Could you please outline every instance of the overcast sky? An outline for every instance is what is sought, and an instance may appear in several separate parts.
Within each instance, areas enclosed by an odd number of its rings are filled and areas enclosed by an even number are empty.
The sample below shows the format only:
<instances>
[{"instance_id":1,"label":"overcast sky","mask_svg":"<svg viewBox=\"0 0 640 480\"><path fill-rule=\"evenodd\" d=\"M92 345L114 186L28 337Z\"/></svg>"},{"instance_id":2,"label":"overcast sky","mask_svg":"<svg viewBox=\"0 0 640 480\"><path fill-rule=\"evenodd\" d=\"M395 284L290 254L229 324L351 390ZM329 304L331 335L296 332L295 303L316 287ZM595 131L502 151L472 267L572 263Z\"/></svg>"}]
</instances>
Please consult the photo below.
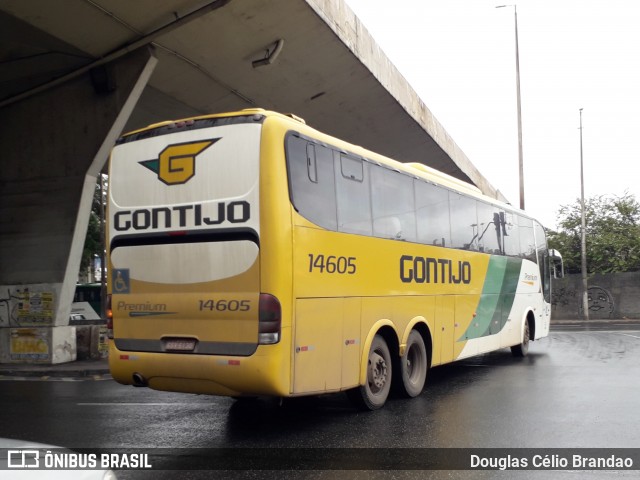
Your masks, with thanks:
<instances>
[{"instance_id":1,"label":"overcast sky","mask_svg":"<svg viewBox=\"0 0 640 480\"><path fill-rule=\"evenodd\" d=\"M521 0L517 2L520 61L526 210L548 227L555 228L559 205L572 204L580 195L580 154L579 109L583 108L583 152L585 171L585 196L633 194L640 201L640 150L638 146L640 129L640 0ZM345 0L381 47L454 140L480 172L515 205L519 205L515 61L514 6L496 9L501 0Z\"/></svg>"}]
</instances>

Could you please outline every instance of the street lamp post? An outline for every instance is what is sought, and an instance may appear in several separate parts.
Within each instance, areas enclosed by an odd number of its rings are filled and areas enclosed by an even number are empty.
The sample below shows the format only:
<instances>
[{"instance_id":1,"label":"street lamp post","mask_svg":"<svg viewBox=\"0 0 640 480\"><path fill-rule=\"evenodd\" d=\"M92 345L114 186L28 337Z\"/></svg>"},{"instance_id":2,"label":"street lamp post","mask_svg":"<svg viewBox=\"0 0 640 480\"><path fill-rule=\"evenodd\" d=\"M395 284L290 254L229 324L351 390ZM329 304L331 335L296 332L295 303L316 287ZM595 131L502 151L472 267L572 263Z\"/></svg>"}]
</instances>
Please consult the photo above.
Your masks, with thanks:
<instances>
[{"instance_id":1,"label":"street lamp post","mask_svg":"<svg viewBox=\"0 0 640 480\"><path fill-rule=\"evenodd\" d=\"M581 192L581 262L582 282L583 292L582 303L584 320L589 320L588 297L588 284L587 273L586 250L586 221L585 210L584 187L583 147L583 143L582 108L579 109L580 121L580 170Z\"/></svg>"},{"instance_id":2,"label":"street lamp post","mask_svg":"<svg viewBox=\"0 0 640 480\"><path fill-rule=\"evenodd\" d=\"M518 139L519 169L519 193L520 209L525 210L524 189L524 176L523 157L522 134L521 96L520 83L519 54L518 28L517 17L517 9L516 5L500 5L495 8L501 8L513 6L514 10L515 40L515 52L516 74L517 111Z\"/></svg>"}]
</instances>

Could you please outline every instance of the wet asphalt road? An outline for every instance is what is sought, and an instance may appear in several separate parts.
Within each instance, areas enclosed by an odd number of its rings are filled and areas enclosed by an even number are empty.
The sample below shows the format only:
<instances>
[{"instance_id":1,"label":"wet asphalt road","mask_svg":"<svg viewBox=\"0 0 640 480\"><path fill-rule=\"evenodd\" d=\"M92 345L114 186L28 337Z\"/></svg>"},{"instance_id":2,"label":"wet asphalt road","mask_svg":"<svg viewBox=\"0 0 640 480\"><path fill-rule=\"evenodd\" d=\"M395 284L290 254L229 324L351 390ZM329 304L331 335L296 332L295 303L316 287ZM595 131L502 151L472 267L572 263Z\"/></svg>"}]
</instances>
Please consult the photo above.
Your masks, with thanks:
<instances>
[{"instance_id":1,"label":"wet asphalt road","mask_svg":"<svg viewBox=\"0 0 640 480\"><path fill-rule=\"evenodd\" d=\"M147 447L180 448L243 448L280 447L345 448L349 447L392 448L640 448L640 330L570 330L552 332L549 337L532 343L528 358L515 359L507 349L431 370L426 391L415 400L391 399L382 410L366 413L355 411L342 394L287 400L281 405L273 400L241 401L223 398L161 392L122 386L111 381L0 381L0 436L71 447L142 449ZM640 478L640 471L629 472L459 472L335 471L313 472L217 472L213 477L205 472L163 472L118 471L119 479L194 478L441 478Z\"/></svg>"}]
</instances>

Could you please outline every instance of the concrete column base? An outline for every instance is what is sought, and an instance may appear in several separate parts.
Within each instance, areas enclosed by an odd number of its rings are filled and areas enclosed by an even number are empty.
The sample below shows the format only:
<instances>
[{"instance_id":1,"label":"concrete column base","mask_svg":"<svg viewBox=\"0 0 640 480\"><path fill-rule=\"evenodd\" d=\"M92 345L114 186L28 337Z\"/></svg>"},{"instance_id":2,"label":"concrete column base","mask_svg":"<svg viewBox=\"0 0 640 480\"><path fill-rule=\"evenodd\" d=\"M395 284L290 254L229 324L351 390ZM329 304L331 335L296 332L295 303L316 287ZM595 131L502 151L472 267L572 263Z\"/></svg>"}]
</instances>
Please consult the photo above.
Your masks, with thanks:
<instances>
[{"instance_id":1,"label":"concrete column base","mask_svg":"<svg viewBox=\"0 0 640 480\"><path fill-rule=\"evenodd\" d=\"M76 326L58 326L56 327L32 327L0 328L0 363L19 364L27 363L40 364L55 364L75 361L77 357L76 336Z\"/></svg>"}]
</instances>

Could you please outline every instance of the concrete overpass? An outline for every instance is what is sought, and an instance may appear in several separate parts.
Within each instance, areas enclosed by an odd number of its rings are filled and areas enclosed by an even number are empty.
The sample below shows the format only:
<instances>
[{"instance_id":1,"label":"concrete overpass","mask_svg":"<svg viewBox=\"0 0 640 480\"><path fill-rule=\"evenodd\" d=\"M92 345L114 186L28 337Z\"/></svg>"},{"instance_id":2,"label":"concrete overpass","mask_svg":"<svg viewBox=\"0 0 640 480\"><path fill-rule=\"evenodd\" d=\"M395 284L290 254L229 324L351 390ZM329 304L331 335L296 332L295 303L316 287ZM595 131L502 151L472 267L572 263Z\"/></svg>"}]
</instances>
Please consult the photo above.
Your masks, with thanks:
<instances>
[{"instance_id":1,"label":"concrete overpass","mask_svg":"<svg viewBox=\"0 0 640 480\"><path fill-rule=\"evenodd\" d=\"M0 353L0 361L64 361L67 352L54 353L67 331L47 328L48 335L63 332L44 355L8 354L19 348L9 340L11 326L61 327L67 326L95 182L119 133L162 120L256 106L299 115L316 128L401 161L421 162L476 185L488 195L500 196L460 150L342 0L92 0L45 1L3 0L0 6L0 144L4 147L0 172L0 328Z\"/></svg>"}]
</instances>

